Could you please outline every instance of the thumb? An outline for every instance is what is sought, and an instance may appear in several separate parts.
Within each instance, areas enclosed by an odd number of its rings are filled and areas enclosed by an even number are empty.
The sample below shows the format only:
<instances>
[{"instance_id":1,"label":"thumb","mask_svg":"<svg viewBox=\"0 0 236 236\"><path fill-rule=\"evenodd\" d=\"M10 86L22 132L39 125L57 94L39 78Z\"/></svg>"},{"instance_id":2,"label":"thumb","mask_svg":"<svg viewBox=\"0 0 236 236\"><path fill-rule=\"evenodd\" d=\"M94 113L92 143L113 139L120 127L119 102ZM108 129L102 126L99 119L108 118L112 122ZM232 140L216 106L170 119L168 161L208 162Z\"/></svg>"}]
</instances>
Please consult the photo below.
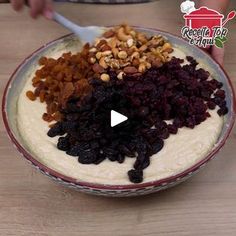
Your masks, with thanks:
<instances>
[{"instance_id":1,"label":"thumb","mask_svg":"<svg viewBox=\"0 0 236 236\"><path fill-rule=\"evenodd\" d=\"M213 46L212 49L211 54L214 59L221 65L223 65L224 59L224 50L225 52L224 48L218 48L215 46Z\"/></svg>"}]
</instances>

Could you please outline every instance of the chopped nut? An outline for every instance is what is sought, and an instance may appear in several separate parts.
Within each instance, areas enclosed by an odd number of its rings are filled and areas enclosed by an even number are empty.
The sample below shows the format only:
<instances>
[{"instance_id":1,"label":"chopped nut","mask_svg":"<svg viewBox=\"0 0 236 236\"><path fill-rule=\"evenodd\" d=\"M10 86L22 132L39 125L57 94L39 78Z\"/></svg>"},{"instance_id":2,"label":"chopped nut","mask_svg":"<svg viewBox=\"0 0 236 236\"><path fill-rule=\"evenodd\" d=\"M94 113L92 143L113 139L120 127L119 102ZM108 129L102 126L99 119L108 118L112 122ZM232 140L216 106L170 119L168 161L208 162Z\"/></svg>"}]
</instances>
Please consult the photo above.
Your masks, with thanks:
<instances>
[{"instance_id":1,"label":"chopped nut","mask_svg":"<svg viewBox=\"0 0 236 236\"><path fill-rule=\"evenodd\" d=\"M93 64L96 62L96 58L92 57L90 59L89 57L89 61L92 65Z\"/></svg>"},{"instance_id":2,"label":"chopped nut","mask_svg":"<svg viewBox=\"0 0 236 236\"><path fill-rule=\"evenodd\" d=\"M151 68L151 63L147 62L145 63L147 64L145 64L148 70L149 69Z\"/></svg>"},{"instance_id":3,"label":"chopped nut","mask_svg":"<svg viewBox=\"0 0 236 236\"><path fill-rule=\"evenodd\" d=\"M109 45L105 44L101 47L101 52L110 51L111 49L111 47Z\"/></svg>"},{"instance_id":4,"label":"chopped nut","mask_svg":"<svg viewBox=\"0 0 236 236\"><path fill-rule=\"evenodd\" d=\"M108 38L110 38L114 36L115 34L115 33L112 29L108 31L106 31L103 35L103 37Z\"/></svg>"},{"instance_id":5,"label":"chopped nut","mask_svg":"<svg viewBox=\"0 0 236 236\"><path fill-rule=\"evenodd\" d=\"M146 44L142 45L139 49L140 52L143 52L147 50L148 48Z\"/></svg>"},{"instance_id":6,"label":"chopped nut","mask_svg":"<svg viewBox=\"0 0 236 236\"><path fill-rule=\"evenodd\" d=\"M152 48L151 50L156 57L161 59L162 62L165 62L165 58L164 57L160 51L160 50Z\"/></svg>"},{"instance_id":7,"label":"chopped nut","mask_svg":"<svg viewBox=\"0 0 236 236\"><path fill-rule=\"evenodd\" d=\"M174 51L173 48L169 48L165 49L166 50L162 52L172 53Z\"/></svg>"},{"instance_id":8,"label":"chopped nut","mask_svg":"<svg viewBox=\"0 0 236 236\"><path fill-rule=\"evenodd\" d=\"M131 37L131 39L128 39L127 42L128 47L134 46L133 45L134 41Z\"/></svg>"},{"instance_id":9,"label":"chopped nut","mask_svg":"<svg viewBox=\"0 0 236 236\"><path fill-rule=\"evenodd\" d=\"M156 54L157 49L156 48L152 48L150 49L153 54Z\"/></svg>"},{"instance_id":10,"label":"chopped nut","mask_svg":"<svg viewBox=\"0 0 236 236\"><path fill-rule=\"evenodd\" d=\"M126 67L130 65L131 63L128 61L124 61L120 60L119 63L120 67Z\"/></svg>"},{"instance_id":11,"label":"chopped nut","mask_svg":"<svg viewBox=\"0 0 236 236\"><path fill-rule=\"evenodd\" d=\"M157 59L152 62L152 66L159 67L161 67L163 64L160 59L157 58Z\"/></svg>"},{"instance_id":12,"label":"chopped nut","mask_svg":"<svg viewBox=\"0 0 236 236\"><path fill-rule=\"evenodd\" d=\"M99 38L95 38L95 40L93 41L95 41L94 45L97 46L100 41L100 39Z\"/></svg>"},{"instance_id":13,"label":"chopped nut","mask_svg":"<svg viewBox=\"0 0 236 236\"><path fill-rule=\"evenodd\" d=\"M171 43L165 43L163 46L161 51L164 52L168 52L168 51L172 52L173 50L170 44Z\"/></svg>"},{"instance_id":14,"label":"chopped nut","mask_svg":"<svg viewBox=\"0 0 236 236\"><path fill-rule=\"evenodd\" d=\"M114 37L112 38L108 41L108 45L112 48L115 48L117 46L117 42L118 40Z\"/></svg>"},{"instance_id":15,"label":"chopped nut","mask_svg":"<svg viewBox=\"0 0 236 236\"><path fill-rule=\"evenodd\" d=\"M134 58L132 62L132 65L136 67L139 66L140 62L139 59L135 58Z\"/></svg>"},{"instance_id":16,"label":"chopped nut","mask_svg":"<svg viewBox=\"0 0 236 236\"><path fill-rule=\"evenodd\" d=\"M104 68L97 63L96 62L93 66L93 71L96 73L100 73L104 72Z\"/></svg>"},{"instance_id":17,"label":"chopped nut","mask_svg":"<svg viewBox=\"0 0 236 236\"><path fill-rule=\"evenodd\" d=\"M109 82L110 80L110 76L109 75L104 73L105 74L102 74L100 78L101 78L101 80L105 82Z\"/></svg>"},{"instance_id":18,"label":"chopped nut","mask_svg":"<svg viewBox=\"0 0 236 236\"><path fill-rule=\"evenodd\" d=\"M99 65L105 69L109 68L108 67L108 66L105 61L105 57L101 57L99 61Z\"/></svg>"},{"instance_id":19,"label":"chopped nut","mask_svg":"<svg viewBox=\"0 0 236 236\"><path fill-rule=\"evenodd\" d=\"M114 69L119 69L120 67L119 61L116 59L112 59L108 62L110 67Z\"/></svg>"},{"instance_id":20,"label":"chopped nut","mask_svg":"<svg viewBox=\"0 0 236 236\"><path fill-rule=\"evenodd\" d=\"M129 25L125 24L124 26L125 32L128 36L129 35L131 30L131 27Z\"/></svg>"},{"instance_id":21,"label":"chopped nut","mask_svg":"<svg viewBox=\"0 0 236 236\"><path fill-rule=\"evenodd\" d=\"M163 46L164 42L164 38L162 37L154 37L156 36L152 37L152 38L148 43L149 46L158 47L159 46Z\"/></svg>"},{"instance_id":22,"label":"chopped nut","mask_svg":"<svg viewBox=\"0 0 236 236\"><path fill-rule=\"evenodd\" d=\"M120 72L117 76L118 79L121 80L123 79L124 73L125 72Z\"/></svg>"},{"instance_id":23,"label":"chopped nut","mask_svg":"<svg viewBox=\"0 0 236 236\"><path fill-rule=\"evenodd\" d=\"M97 52L96 55L96 57L98 60L102 57L102 53L101 52Z\"/></svg>"},{"instance_id":24,"label":"chopped nut","mask_svg":"<svg viewBox=\"0 0 236 236\"><path fill-rule=\"evenodd\" d=\"M132 61L134 58L140 58L140 54L138 52L134 52L131 56Z\"/></svg>"},{"instance_id":25,"label":"chopped nut","mask_svg":"<svg viewBox=\"0 0 236 236\"><path fill-rule=\"evenodd\" d=\"M134 39L136 36L136 32L133 30L132 31L131 29L130 34Z\"/></svg>"},{"instance_id":26,"label":"chopped nut","mask_svg":"<svg viewBox=\"0 0 236 236\"><path fill-rule=\"evenodd\" d=\"M125 34L125 29L122 27L121 26L118 30L117 35L118 39L124 42L128 41L127 40L132 38L132 36L130 35Z\"/></svg>"},{"instance_id":27,"label":"chopped nut","mask_svg":"<svg viewBox=\"0 0 236 236\"><path fill-rule=\"evenodd\" d=\"M112 48L112 51L113 55L115 58L118 57L119 50L116 48Z\"/></svg>"},{"instance_id":28,"label":"chopped nut","mask_svg":"<svg viewBox=\"0 0 236 236\"><path fill-rule=\"evenodd\" d=\"M124 73L129 74L133 74L138 72L138 71L135 67L131 66L126 67L124 69Z\"/></svg>"},{"instance_id":29,"label":"chopped nut","mask_svg":"<svg viewBox=\"0 0 236 236\"><path fill-rule=\"evenodd\" d=\"M137 77L142 75L142 73L138 72L131 75L134 77Z\"/></svg>"},{"instance_id":30,"label":"chopped nut","mask_svg":"<svg viewBox=\"0 0 236 236\"><path fill-rule=\"evenodd\" d=\"M118 57L121 59L126 59L128 55L127 55L126 51L121 51L118 53Z\"/></svg>"},{"instance_id":31,"label":"chopped nut","mask_svg":"<svg viewBox=\"0 0 236 236\"><path fill-rule=\"evenodd\" d=\"M89 52L97 52L97 49L94 47L90 49Z\"/></svg>"},{"instance_id":32,"label":"chopped nut","mask_svg":"<svg viewBox=\"0 0 236 236\"><path fill-rule=\"evenodd\" d=\"M104 59L106 63L109 63L111 60L111 56L106 56Z\"/></svg>"},{"instance_id":33,"label":"chopped nut","mask_svg":"<svg viewBox=\"0 0 236 236\"><path fill-rule=\"evenodd\" d=\"M125 42L121 42L118 48L120 50L125 50L127 47L127 43Z\"/></svg>"},{"instance_id":34,"label":"chopped nut","mask_svg":"<svg viewBox=\"0 0 236 236\"><path fill-rule=\"evenodd\" d=\"M137 35L137 40L144 44L147 43L148 40L147 40L146 36L142 33L139 32Z\"/></svg>"},{"instance_id":35,"label":"chopped nut","mask_svg":"<svg viewBox=\"0 0 236 236\"><path fill-rule=\"evenodd\" d=\"M144 57L140 58L140 62L146 62L147 60L147 56L142 56Z\"/></svg>"},{"instance_id":36,"label":"chopped nut","mask_svg":"<svg viewBox=\"0 0 236 236\"><path fill-rule=\"evenodd\" d=\"M133 54L133 51L134 53L133 49L129 48L127 49L126 50L126 51L129 57L130 56Z\"/></svg>"},{"instance_id":37,"label":"chopped nut","mask_svg":"<svg viewBox=\"0 0 236 236\"><path fill-rule=\"evenodd\" d=\"M139 51L137 47L134 45L129 49L131 49L135 52L136 50L138 52Z\"/></svg>"},{"instance_id":38,"label":"chopped nut","mask_svg":"<svg viewBox=\"0 0 236 236\"><path fill-rule=\"evenodd\" d=\"M108 56L112 54L112 51L109 50L107 51L102 52L102 56Z\"/></svg>"},{"instance_id":39,"label":"chopped nut","mask_svg":"<svg viewBox=\"0 0 236 236\"><path fill-rule=\"evenodd\" d=\"M107 44L107 41L103 39L101 40L100 40L96 46L97 49L100 49L102 46Z\"/></svg>"},{"instance_id":40,"label":"chopped nut","mask_svg":"<svg viewBox=\"0 0 236 236\"><path fill-rule=\"evenodd\" d=\"M146 67L144 63L141 63L138 68L138 70L141 74L142 73L146 71Z\"/></svg>"}]
</instances>

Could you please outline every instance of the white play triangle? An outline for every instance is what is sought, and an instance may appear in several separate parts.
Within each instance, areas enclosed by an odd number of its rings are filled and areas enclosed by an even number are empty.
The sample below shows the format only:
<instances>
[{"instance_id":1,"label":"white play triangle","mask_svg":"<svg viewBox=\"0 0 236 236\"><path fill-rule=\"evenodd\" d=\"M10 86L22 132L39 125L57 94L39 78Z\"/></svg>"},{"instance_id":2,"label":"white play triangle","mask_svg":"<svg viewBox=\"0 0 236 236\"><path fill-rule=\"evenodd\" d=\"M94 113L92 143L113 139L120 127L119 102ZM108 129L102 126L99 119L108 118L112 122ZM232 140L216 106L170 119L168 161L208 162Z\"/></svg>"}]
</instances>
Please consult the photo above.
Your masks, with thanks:
<instances>
[{"instance_id":1,"label":"white play triangle","mask_svg":"<svg viewBox=\"0 0 236 236\"><path fill-rule=\"evenodd\" d=\"M127 120L129 119L125 116L113 110L111 110L111 127L113 127Z\"/></svg>"}]
</instances>

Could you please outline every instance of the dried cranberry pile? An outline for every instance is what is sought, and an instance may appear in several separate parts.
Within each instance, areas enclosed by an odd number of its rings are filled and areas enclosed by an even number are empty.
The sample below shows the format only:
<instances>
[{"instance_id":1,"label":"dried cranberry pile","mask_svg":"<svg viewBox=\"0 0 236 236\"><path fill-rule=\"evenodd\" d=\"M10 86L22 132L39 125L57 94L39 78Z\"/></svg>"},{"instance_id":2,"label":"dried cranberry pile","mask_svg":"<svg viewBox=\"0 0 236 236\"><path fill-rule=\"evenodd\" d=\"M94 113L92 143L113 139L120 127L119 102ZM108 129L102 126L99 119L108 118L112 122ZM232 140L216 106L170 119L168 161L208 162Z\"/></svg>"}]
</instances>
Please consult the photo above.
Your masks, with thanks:
<instances>
[{"instance_id":1,"label":"dried cranberry pile","mask_svg":"<svg viewBox=\"0 0 236 236\"><path fill-rule=\"evenodd\" d=\"M215 109L217 105L217 111L220 116L225 115L228 111L225 99L225 92L221 89L222 83L209 78L209 73L202 69L196 69L197 63L192 57L186 57L190 64L182 66L183 60L174 58L159 68L152 68L137 77L127 75L123 80L116 80L116 72L108 71L110 78L110 82L106 83L100 80L91 78L89 81L90 85L94 88L90 94L82 98L70 98L65 108L61 111L64 117L62 121L58 122L49 130L48 135L51 137L59 136L57 147L70 155L78 157L79 162L85 164L98 164L106 159L122 163L125 158L136 158L135 163L132 170L128 172L129 180L134 183L139 183L143 181L143 171L150 163L150 157L161 150L164 144L164 140L168 138L170 134L177 134L178 128L185 127L193 128L204 121L210 116L207 109ZM130 118L119 125L112 128L110 126L110 110L114 110ZM166 123L167 120L171 121L171 125Z\"/></svg>"}]
</instances>

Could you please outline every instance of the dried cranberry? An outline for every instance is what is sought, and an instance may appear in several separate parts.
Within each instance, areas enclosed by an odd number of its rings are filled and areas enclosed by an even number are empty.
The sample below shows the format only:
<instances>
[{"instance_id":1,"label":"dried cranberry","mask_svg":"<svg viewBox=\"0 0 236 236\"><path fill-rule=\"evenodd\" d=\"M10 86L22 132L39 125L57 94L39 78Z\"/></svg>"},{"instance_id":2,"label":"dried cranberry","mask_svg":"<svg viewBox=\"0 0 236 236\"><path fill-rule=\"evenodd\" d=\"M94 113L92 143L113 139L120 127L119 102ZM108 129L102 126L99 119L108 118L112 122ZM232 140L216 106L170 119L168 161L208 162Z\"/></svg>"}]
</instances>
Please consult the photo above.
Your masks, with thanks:
<instances>
[{"instance_id":1,"label":"dried cranberry","mask_svg":"<svg viewBox=\"0 0 236 236\"><path fill-rule=\"evenodd\" d=\"M209 109L214 110L216 106L216 104L212 101L208 101L207 104Z\"/></svg>"},{"instance_id":2,"label":"dried cranberry","mask_svg":"<svg viewBox=\"0 0 236 236\"><path fill-rule=\"evenodd\" d=\"M169 124L168 127L169 133L172 134L177 134L178 130L179 129L175 126L171 124Z\"/></svg>"},{"instance_id":3,"label":"dried cranberry","mask_svg":"<svg viewBox=\"0 0 236 236\"><path fill-rule=\"evenodd\" d=\"M216 112L221 116L226 115L228 112L228 108L227 107L223 107L221 108Z\"/></svg>"},{"instance_id":4,"label":"dried cranberry","mask_svg":"<svg viewBox=\"0 0 236 236\"><path fill-rule=\"evenodd\" d=\"M147 107L140 107L138 112L140 116L144 117L148 115L149 113L149 108Z\"/></svg>"},{"instance_id":5,"label":"dried cranberry","mask_svg":"<svg viewBox=\"0 0 236 236\"><path fill-rule=\"evenodd\" d=\"M215 96L217 97L221 97L219 98L225 99L225 91L221 89L220 89L216 91Z\"/></svg>"}]
</instances>

